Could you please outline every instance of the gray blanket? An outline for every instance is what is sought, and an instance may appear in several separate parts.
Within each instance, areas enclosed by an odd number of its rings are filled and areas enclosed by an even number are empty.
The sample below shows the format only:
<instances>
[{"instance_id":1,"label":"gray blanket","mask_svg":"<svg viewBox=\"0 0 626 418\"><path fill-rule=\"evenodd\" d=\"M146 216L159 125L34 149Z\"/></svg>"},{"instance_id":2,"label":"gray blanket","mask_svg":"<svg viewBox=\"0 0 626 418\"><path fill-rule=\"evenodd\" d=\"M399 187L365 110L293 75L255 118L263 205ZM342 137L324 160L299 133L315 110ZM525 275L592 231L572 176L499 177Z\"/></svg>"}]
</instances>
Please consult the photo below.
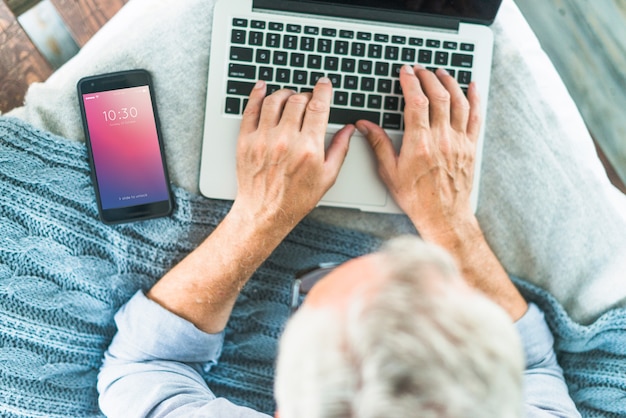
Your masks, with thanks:
<instances>
[{"instance_id":1,"label":"gray blanket","mask_svg":"<svg viewBox=\"0 0 626 418\"><path fill-rule=\"evenodd\" d=\"M558 76L512 0L504 0L493 28L496 40L485 137L480 194L477 214L490 244L508 271L550 291L577 322L589 323L611 307L626 305L626 197L611 186L596 155L592 142L579 114ZM143 67L153 72L170 171L174 183L192 193L198 191L198 171L203 121L213 4L213 0L132 0L80 51L79 55L59 70L45 83L31 86L25 106L11 113L43 129L71 139L83 140L75 87L79 77L110 71ZM316 219L385 237L412 230L404 217L325 208L318 208L312 215Z\"/></svg>"},{"instance_id":2,"label":"gray blanket","mask_svg":"<svg viewBox=\"0 0 626 418\"><path fill-rule=\"evenodd\" d=\"M55 136L14 119L0 117L0 328L0 414L4 417L75 417L98 416L96 378L102 356L115 331L113 316L117 309L139 289L147 289L209 234L230 208L230 203L205 199L176 187L176 211L171 217L110 227L101 223L98 218L84 145ZM369 252L378 247L380 240L364 234L320 223L309 218L304 220L262 266L242 291L227 327L224 349L219 363L205 379L218 396L272 415L275 407L272 393L277 341L289 312L289 294L294 272L322 261L341 261ZM588 328L575 324L555 299L534 286L516 279L524 295L542 308L555 335L557 353L574 400L585 417L622 417L626 415L626 369L626 309L610 310Z\"/></svg>"}]
</instances>

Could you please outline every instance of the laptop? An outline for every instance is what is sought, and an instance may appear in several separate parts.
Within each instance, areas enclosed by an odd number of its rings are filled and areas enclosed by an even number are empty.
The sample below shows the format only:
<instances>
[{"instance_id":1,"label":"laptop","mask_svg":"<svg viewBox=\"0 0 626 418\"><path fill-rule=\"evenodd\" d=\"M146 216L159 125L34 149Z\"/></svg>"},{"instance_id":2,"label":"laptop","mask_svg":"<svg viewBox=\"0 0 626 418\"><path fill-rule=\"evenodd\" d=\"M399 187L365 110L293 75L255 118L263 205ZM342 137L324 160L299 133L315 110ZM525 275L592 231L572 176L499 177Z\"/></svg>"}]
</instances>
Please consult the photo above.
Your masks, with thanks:
<instances>
[{"instance_id":1,"label":"laptop","mask_svg":"<svg viewBox=\"0 0 626 418\"><path fill-rule=\"evenodd\" d=\"M320 76L330 77L334 89L326 141L327 147L334 133L346 124L366 119L376 122L386 130L398 150L401 144L403 129L403 103L398 74L402 64L419 64L428 69L446 68L465 90L471 81L476 81L481 98L483 118L486 113L493 45L493 34L489 26L493 21L502 0L217 0L214 12L199 187L202 194L210 198L232 200L236 195L236 145L242 113L252 88L258 79L266 80L269 93L286 87L298 91L310 91ZM402 213L377 175L375 158L366 139L357 133L352 137L348 154L335 184L321 200L319 205L352 208L370 212ZM484 132L484 123L478 143L472 202L475 211L477 205Z\"/></svg>"}]
</instances>

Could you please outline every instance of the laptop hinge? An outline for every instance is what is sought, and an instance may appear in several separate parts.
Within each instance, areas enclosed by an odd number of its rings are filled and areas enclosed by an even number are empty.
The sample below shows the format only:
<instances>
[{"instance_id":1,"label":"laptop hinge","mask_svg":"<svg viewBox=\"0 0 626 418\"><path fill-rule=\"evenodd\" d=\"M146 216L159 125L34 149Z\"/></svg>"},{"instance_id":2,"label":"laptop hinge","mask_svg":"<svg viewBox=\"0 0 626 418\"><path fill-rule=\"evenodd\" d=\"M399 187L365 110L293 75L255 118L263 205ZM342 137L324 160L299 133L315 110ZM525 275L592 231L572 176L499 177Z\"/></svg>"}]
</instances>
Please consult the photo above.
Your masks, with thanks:
<instances>
[{"instance_id":1,"label":"laptop hinge","mask_svg":"<svg viewBox=\"0 0 626 418\"><path fill-rule=\"evenodd\" d=\"M416 13L408 13L404 11L382 10L377 8L348 6L310 1L266 0L253 0L253 8L259 9L321 15L326 16L383 22L406 25L428 27L433 27L438 29L459 31L460 19L455 19Z\"/></svg>"}]
</instances>

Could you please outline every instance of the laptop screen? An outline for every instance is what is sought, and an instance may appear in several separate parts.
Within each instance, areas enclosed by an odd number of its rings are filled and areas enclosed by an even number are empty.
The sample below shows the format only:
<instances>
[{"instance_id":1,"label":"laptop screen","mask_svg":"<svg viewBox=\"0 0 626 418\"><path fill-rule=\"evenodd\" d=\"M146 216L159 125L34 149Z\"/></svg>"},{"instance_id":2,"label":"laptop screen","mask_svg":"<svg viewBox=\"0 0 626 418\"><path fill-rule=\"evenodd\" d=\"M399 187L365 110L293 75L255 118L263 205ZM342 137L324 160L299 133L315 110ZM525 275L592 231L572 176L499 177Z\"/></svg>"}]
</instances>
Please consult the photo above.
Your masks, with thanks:
<instances>
[{"instance_id":1,"label":"laptop screen","mask_svg":"<svg viewBox=\"0 0 626 418\"><path fill-rule=\"evenodd\" d=\"M443 28L454 29L460 22L484 24L489 25L494 20L502 0L253 0L253 7L264 9L315 14L348 18L393 22L404 24L424 24Z\"/></svg>"},{"instance_id":2,"label":"laptop screen","mask_svg":"<svg viewBox=\"0 0 626 418\"><path fill-rule=\"evenodd\" d=\"M387 10L400 11L404 13L416 13L450 17L465 21L492 22L496 14L502 0L309 0L313 2L361 7Z\"/></svg>"}]
</instances>

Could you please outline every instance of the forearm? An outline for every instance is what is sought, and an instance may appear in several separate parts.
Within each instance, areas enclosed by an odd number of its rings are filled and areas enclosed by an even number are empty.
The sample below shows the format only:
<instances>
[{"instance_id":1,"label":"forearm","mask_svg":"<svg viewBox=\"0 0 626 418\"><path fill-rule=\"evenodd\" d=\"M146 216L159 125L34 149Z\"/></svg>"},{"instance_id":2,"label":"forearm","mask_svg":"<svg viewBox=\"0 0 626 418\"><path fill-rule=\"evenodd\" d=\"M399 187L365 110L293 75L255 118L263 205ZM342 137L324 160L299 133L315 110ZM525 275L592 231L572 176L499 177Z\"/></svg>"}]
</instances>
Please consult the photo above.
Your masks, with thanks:
<instances>
[{"instance_id":1,"label":"forearm","mask_svg":"<svg viewBox=\"0 0 626 418\"><path fill-rule=\"evenodd\" d=\"M474 216L468 217L459 222L449 223L450 227L444 231L435 231L424 228L418 229L422 238L441 246L450 252L456 260L466 281L473 287L481 291L508 312L512 319L516 321L524 315L528 308L527 303L512 282L501 264L489 246L481 230L477 220Z\"/></svg>"},{"instance_id":2,"label":"forearm","mask_svg":"<svg viewBox=\"0 0 626 418\"><path fill-rule=\"evenodd\" d=\"M263 215L253 214L238 206L236 201L230 212L205 241L162 278L148 293L148 297L175 314L191 322L204 332L215 333L223 331L241 289L254 272L279 244L291 229L291 226L284 226L284 222L275 222L275 219L263 219Z\"/></svg>"}]
</instances>

